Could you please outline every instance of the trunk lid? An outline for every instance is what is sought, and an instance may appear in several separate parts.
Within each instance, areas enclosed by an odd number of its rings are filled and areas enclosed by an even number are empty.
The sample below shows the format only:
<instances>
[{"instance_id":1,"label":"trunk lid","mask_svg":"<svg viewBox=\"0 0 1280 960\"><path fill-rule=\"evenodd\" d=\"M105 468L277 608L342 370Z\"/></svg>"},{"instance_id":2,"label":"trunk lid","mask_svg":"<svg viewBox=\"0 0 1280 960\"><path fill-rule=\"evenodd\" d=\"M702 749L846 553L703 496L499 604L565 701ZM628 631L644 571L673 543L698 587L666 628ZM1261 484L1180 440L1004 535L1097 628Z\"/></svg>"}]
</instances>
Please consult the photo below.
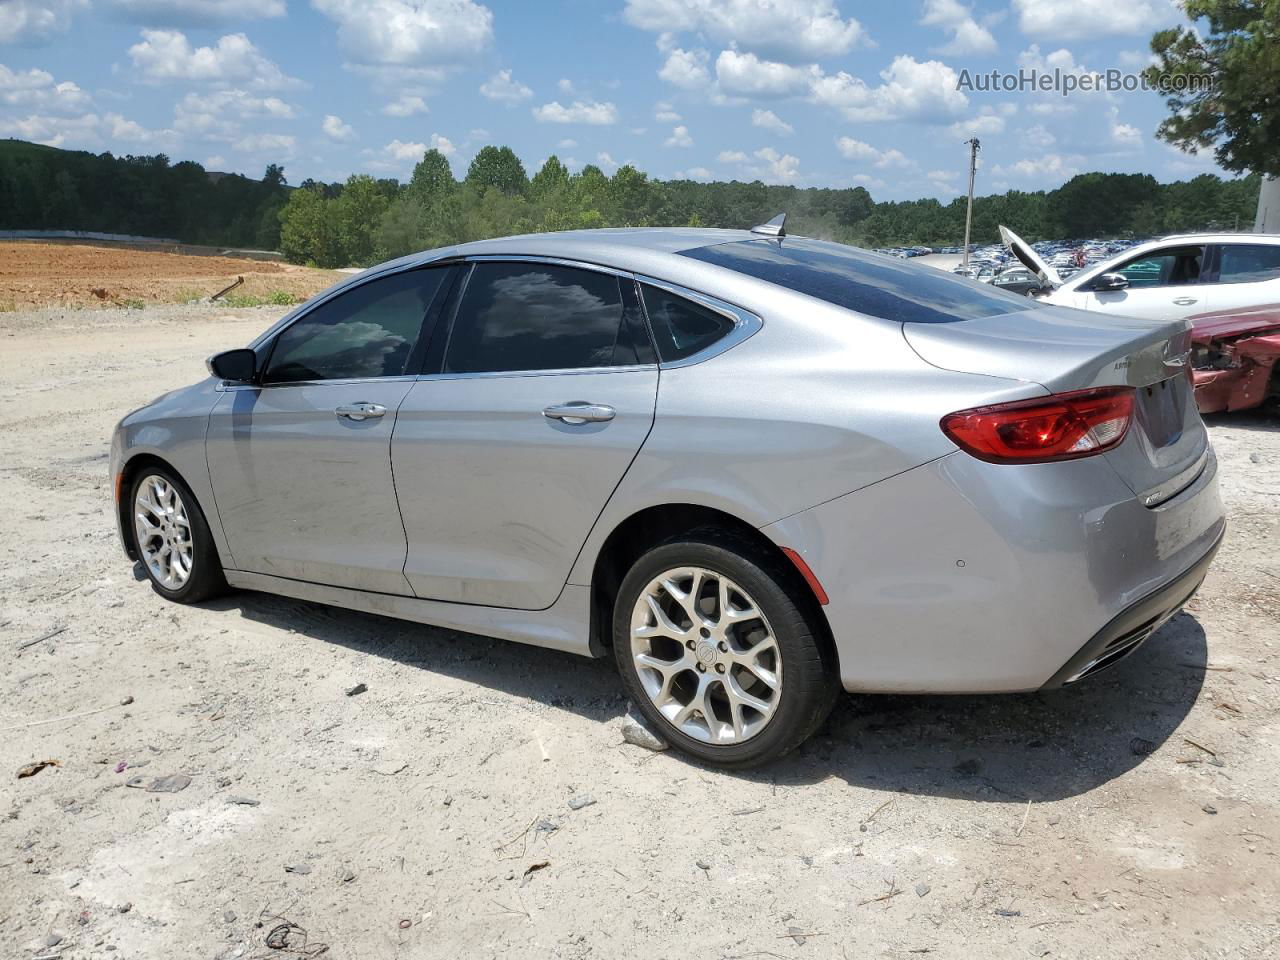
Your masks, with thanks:
<instances>
[{"instance_id":1,"label":"trunk lid","mask_svg":"<svg viewBox=\"0 0 1280 960\"><path fill-rule=\"evenodd\" d=\"M1055 288L1061 285L1063 281L1055 269L1047 264L1033 248L1007 227L1000 225L998 229L1003 243L1020 262L1038 276L1042 283Z\"/></svg>"},{"instance_id":2,"label":"trunk lid","mask_svg":"<svg viewBox=\"0 0 1280 960\"><path fill-rule=\"evenodd\" d=\"M1015 313L952 323L903 323L903 335L917 354L930 364L949 370L1038 383L1052 393L1106 386L1130 386L1136 389L1133 422L1123 443L1103 455L1147 506L1158 506L1194 481L1207 460L1208 437L1195 403L1188 371L1191 331L1187 321L1155 321L1100 314L1053 306L1037 305Z\"/></svg>"}]
</instances>

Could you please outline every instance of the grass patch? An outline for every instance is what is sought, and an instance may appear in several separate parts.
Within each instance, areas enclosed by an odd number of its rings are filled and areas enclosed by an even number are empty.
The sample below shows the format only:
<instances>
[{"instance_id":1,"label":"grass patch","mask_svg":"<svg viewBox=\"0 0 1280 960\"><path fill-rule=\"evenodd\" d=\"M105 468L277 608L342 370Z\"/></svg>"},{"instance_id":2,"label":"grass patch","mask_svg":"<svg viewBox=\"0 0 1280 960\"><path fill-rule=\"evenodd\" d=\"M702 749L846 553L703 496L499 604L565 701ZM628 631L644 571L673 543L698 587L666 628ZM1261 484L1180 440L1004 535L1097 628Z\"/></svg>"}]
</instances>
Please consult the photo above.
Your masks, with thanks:
<instances>
[{"instance_id":1,"label":"grass patch","mask_svg":"<svg viewBox=\"0 0 1280 960\"><path fill-rule=\"evenodd\" d=\"M248 294L234 295L229 295L218 302L234 308L240 308L257 307L266 305L279 306L292 306L302 302L300 298L286 291L273 291L265 295Z\"/></svg>"},{"instance_id":2,"label":"grass patch","mask_svg":"<svg viewBox=\"0 0 1280 960\"><path fill-rule=\"evenodd\" d=\"M118 301L118 306L126 309L141 310L146 306L145 301L139 298L128 298Z\"/></svg>"}]
</instances>

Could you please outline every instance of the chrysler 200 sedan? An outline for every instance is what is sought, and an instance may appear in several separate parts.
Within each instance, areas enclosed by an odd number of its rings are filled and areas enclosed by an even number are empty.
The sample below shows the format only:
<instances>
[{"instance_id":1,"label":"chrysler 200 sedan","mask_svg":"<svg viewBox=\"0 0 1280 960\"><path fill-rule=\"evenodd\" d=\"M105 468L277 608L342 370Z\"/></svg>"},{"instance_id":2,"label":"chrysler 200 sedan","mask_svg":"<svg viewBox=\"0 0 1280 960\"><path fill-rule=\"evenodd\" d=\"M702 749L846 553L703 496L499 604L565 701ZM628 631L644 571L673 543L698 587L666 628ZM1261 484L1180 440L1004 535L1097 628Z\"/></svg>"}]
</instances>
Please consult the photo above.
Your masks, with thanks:
<instances>
[{"instance_id":1,"label":"chrysler 200 sedan","mask_svg":"<svg viewBox=\"0 0 1280 960\"><path fill-rule=\"evenodd\" d=\"M1022 692L1074 683L1130 654L1182 606L1199 586L1224 531L1214 456L1192 397L1187 323L1131 319L1049 306L925 267L843 245L790 236L776 220L756 230L616 229L494 239L419 254L367 270L297 308L251 344L212 357L209 377L126 416L113 437L111 463L123 546L163 597L189 604L230 588L267 592L615 660L627 692L649 722L677 747L707 762L740 768L791 750L820 725L840 692Z\"/></svg>"}]
</instances>

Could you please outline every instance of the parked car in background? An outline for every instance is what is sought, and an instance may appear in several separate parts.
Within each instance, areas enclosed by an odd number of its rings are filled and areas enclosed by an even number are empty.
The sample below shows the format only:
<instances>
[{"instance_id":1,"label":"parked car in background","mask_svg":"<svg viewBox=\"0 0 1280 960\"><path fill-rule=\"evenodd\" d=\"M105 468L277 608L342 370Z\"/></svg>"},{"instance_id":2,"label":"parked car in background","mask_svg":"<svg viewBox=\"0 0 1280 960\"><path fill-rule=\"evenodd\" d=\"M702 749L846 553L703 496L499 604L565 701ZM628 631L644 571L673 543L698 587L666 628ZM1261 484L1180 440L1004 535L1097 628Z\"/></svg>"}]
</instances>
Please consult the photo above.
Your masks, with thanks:
<instances>
[{"instance_id":1,"label":"parked car in background","mask_svg":"<svg viewBox=\"0 0 1280 960\"><path fill-rule=\"evenodd\" d=\"M233 586L614 659L628 695L654 726L679 748L709 763L743 767L782 755L817 730L841 691L967 693L1047 689L1082 680L1131 653L1179 609L1198 588L1225 529L1214 455L1184 372L1190 337L1184 322L1157 324L1057 309L937 270L839 244L786 236L781 219L751 231L664 229L578 231L486 240L409 256L360 273L294 310L249 345L210 358L210 376L124 417L112 438L110 464L122 545L162 597L189 604Z\"/></svg>"},{"instance_id":2,"label":"parked car in background","mask_svg":"<svg viewBox=\"0 0 1280 960\"><path fill-rule=\"evenodd\" d=\"M1202 414L1242 410L1266 406L1280 411L1280 302L1250 309L1218 311L1192 317L1193 352L1192 359L1196 401Z\"/></svg>"},{"instance_id":3,"label":"parked car in background","mask_svg":"<svg viewBox=\"0 0 1280 960\"><path fill-rule=\"evenodd\" d=\"M990 282L997 288L1013 293L1025 296L1042 289L1042 282L1038 276L1025 267L1021 266L1007 267L993 276Z\"/></svg>"},{"instance_id":4,"label":"parked car in background","mask_svg":"<svg viewBox=\"0 0 1280 960\"><path fill-rule=\"evenodd\" d=\"M1167 237L1133 247L1111 259L1086 268L1065 280L1028 244L1003 225L1000 234L1012 253L1044 282L1048 291L1039 298L1044 302L1096 311L1157 319L1187 317L1208 311L1235 310L1280 301L1280 236L1256 234L1192 234Z\"/></svg>"}]
</instances>

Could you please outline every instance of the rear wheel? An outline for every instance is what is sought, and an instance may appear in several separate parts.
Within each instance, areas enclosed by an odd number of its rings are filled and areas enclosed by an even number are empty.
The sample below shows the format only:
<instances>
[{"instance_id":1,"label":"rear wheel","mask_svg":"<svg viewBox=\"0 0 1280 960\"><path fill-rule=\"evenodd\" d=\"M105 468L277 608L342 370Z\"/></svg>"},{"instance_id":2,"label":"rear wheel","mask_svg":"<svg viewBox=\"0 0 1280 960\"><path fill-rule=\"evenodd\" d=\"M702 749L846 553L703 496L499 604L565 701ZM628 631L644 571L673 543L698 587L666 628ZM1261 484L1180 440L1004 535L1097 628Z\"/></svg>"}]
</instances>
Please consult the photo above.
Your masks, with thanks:
<instances>
[{"instance_id":1,"label":"rear wheel","mask_svg":"<svg viewBox=\"0 0 1280 960\"><path fill-rule=\"evenodd\" d=\"M745 538L705 529L662 544L639 558L620 586L614 614L614 648L620 671L631 698L653 725L679 749L708 762L732 768L761 764L785 754L809 736L828 715L839 689L835 663L814 605L794 571Z\"/></svg>"},{"instance_id":2,"label":"rear wheel","mask_svg":"<svg viewBox=\"0 0 1280 960\"><path fill-rule=\"evenodd\" d=\"M225 591L227 586L215 546L204 516L189 489L173 474L161 467L151 467L140 472L131 486L130 499L134 538L138 556L155 591L167 599L182 603L194 603L209 599Z\"/></svg>"}]
</instances>

